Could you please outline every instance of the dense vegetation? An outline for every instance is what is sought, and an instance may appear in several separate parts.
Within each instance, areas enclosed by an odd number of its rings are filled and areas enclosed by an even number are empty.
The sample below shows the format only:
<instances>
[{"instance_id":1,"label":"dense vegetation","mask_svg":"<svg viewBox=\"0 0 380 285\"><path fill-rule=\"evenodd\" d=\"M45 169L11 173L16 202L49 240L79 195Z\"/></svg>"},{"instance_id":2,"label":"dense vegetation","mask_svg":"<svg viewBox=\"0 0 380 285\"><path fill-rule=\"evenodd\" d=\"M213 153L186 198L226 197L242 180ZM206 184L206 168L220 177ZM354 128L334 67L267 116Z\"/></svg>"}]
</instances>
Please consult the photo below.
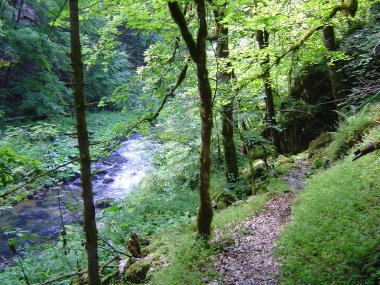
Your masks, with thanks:
<instances>
[{"instance_id":1,"label":"dense vegetation","mask_svg":"<svg viewBox=\"0 0 380 285\"><path fill-rule=\"evenodd\" d=\"M71 182L81 174L83 184L82 144L79 129L81 122L74 119L86 107L91 159L102 161L133 133L143 134L144 139L156 142L155 149L148 152L153 168L133 192L96 213L99 265L103 284L147 283L152 284L205 284L216 277L212 263L219 249L231 243L230 232L247 218L260 211L271 198L292 191L284 178L302 160L309 165L307 187L297 196L291 221L286 227L280 239L277 254L282 265L280 275L282 284L379 284L379 161L377 153L364 155L379 148L380 95L380 2L376 0L311 1L229 1L219 0L199 1L131 0L109 1L78 1L27 0L9 0L0 2L0 209L6 211L22 199L41 199L40 193ZM100 284L91 272L98 272L97 266L87 269L88 238L92 236L80 218L76 222L63 226L58 239L42 244L34 244L35 236L20 229L0 225L0 232L14 258L1 257L0 284L79 284L83 283ZM78 75L83 63L85 107L73 102L71 91L78 100ZM79 14L81 52L72 48L76 9ZM116 266L120 260L128 260L129 269L119 276ZM142 252L137 254L129 247L134 238L137 233ZM352 163L352 155L357 148L364 157Z\"/></svg>"}]
</instances>

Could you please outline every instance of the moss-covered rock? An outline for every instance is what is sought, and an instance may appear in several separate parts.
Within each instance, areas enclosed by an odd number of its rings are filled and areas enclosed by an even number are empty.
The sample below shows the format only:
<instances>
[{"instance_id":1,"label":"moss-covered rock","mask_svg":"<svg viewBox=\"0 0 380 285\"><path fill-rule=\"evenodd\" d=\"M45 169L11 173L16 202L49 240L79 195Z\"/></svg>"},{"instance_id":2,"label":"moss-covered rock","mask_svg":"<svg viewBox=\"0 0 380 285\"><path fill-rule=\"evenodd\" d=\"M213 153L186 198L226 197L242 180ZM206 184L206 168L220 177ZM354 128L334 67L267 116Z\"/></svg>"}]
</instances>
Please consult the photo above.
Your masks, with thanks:
<instances>
[{"instance_id":1,"label":"moss-covered rock","mask_svg":"<svg viewBox=\"0 0 380 285\"><path fill-rule=\"evenodd\" d=\"M221 200L218 201L216 206L218 210L226 209L227 207L227 205L225 201Z\"/></svg>"},{"instance_id":2,"label":"moss-covered rock","mask_svg":"<svg viewBox=\"0 0 380 285\"><path fill-rule=\"evenodd\" d=\"M125 273L124 276L124 280L128 282L130 282L134 284L142 284L145 279L151 265L152 264L148 261L144 260L140 260L135 263L131 265Z\"/></svg>"},{"instance_id":3,"label":"moss-covered rock","mask_svg":"<svg viewBox=\"0 0 380 285\"><path fill-rule=\"evenodd\" d=\"M294 163L294 159L290 157L287 157L283 155L280 155L274 164L275 171L277 175L282 175L288 173L293 167Z\"/></svg>"},{"instance_id":4,"label":"moss-covered rock","mask_svg":"<svg viewBox=\"0 0 380 285\"><path fill-rule=\"evenodd\" d=\"M325 146L332 141L332 136L330 132L323 132L321 135L314 140L309 143L308 152L311 156L315 153L316 150L320 148Z\"/></svg>"},{"instance_id":5,"label":"moss-covered rock","mask_svg":"<svg viewBox=\"0 0 380 285\"><path fill-rule=\"evenodd\" d=\"M261 176L265 173L266 167L266 165L264 161L260 159L253 162L253 168L255 172L255 176L256 178Z\"/></svg>"},{"instance_id":6,"label":"moss-covered rock","mask_svg":"<svg viewBox=\"0 0 380 285\"><path fill-rule=\"evenodd\" d=\"M230 205L234 202L236 201L236 193L235 193L228 189L224 189L218 191L212 195L213 205L214 208L218 209L218 210L227 208Z\"/></svg>"}]
</instances>

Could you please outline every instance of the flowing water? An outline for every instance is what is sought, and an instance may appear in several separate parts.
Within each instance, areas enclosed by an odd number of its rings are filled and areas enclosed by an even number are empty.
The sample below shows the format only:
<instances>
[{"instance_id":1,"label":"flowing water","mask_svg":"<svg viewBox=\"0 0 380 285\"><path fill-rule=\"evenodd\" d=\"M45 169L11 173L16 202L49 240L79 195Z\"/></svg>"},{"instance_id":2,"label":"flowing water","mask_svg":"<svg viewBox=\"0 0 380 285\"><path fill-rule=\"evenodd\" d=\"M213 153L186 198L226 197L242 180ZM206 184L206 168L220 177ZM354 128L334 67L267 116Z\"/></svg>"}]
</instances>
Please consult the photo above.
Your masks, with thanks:
<instances>
[{"instance_id":1,"label":"flowing water","mask_svg":"<svg viewBox=\"0 0 380 285\"><path fill-rule=\"evenodd\" d=\"M80 179L78 178L71 182L66 183L59 187L52 187L41 194L36 196L32 199L19 202L11 208L0 210L0 267L10 256L10 252L8 248L8 239L16 237L17 238L25 237L26 241L19 243L24 245L33 235L37 235L38 239L34 238L34 242L41 242L53 239L59 234L62 226L62 222L66 224L77 220L81 220L81 194ZM140 135L134 135L128 140L122 143L120 148L116 151L112 152L110 156L92 165L93 171L97 173L93 177L93 185L94 199L98 209L108 206L111 201L125 197L142 179L151 167L148 157L148 150L152 150L154 145L141 139Z\"/></svg>"}]
</instances>

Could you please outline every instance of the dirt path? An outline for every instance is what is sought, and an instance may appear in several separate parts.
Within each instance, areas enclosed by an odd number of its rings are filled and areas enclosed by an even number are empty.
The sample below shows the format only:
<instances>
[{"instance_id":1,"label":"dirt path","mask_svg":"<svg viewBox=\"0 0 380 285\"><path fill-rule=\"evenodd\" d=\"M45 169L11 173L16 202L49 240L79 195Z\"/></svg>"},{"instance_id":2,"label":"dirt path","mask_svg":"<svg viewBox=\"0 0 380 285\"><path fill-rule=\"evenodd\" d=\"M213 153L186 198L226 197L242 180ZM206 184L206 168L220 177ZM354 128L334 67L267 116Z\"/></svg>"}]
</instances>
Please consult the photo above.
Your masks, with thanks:
<instances>
[{"instance_id":1,"label":"dirt path","mask_svg":"<svg viewBox=\"0 0 380 285\"><path fill-rule=\"evenodd\" d=\"M290 185L292 192L275 198L268 202L264 210L260 213L252 217L244 223L243 227L237 228L232 237L234 240L234 244L224 249L216 261L216 269L221 279L211 284L226 284L247 285L251 284L258 285L273 285L278 284L277 279L279 272L279 265L274 255L274 250L276 246L276 241L284 224L289 221L291 214L291 204L294 197L294 193L304 188L304 178L306 167L305 162L300 162L298 168L285 177Z\"/></svg>"}]
</instances>

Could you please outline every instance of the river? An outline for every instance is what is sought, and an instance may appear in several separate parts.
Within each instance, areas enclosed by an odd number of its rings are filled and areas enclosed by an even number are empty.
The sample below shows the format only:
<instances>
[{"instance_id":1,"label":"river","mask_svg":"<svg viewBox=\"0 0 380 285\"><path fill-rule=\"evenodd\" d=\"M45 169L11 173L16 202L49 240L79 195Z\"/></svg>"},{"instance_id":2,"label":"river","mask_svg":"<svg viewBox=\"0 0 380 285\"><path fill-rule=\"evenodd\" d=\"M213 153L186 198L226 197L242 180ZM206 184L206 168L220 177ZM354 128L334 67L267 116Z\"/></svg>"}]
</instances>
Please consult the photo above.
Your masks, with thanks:
<instances>
[{"instance_id":1,"label":"river","mask_svg":"<svg viewBox=\"0 0 380 285\"><path fill-rule=\"evenodd\" d=\"M9 208L0 210L0 228L1 232L0 247L0 268L6 263L10 256L10 252L8 248L8 240L15 237L21 239L24 235L25 241L19 243L18 250L22 249L26 243L33 241L34 243L49 240L56 238L61 230L62 222L66 224L81 219L81 208L82 210L80 179L78 178L61 186L51 187L42 193L29 200L24 200ZM98 174L92 175L94 198L98 209L106 207L113 201L124 197L138 185L145 175L148 170L152 167L148 157L149 150L153 149L154 145L151 143L142 139L140 135L133 135L130 139L122 143L120 148L112 152L110 156L99 161L93 164L92 169ZM33 238L30 234L38 236Z\"/></svg>"}]
</instances>

